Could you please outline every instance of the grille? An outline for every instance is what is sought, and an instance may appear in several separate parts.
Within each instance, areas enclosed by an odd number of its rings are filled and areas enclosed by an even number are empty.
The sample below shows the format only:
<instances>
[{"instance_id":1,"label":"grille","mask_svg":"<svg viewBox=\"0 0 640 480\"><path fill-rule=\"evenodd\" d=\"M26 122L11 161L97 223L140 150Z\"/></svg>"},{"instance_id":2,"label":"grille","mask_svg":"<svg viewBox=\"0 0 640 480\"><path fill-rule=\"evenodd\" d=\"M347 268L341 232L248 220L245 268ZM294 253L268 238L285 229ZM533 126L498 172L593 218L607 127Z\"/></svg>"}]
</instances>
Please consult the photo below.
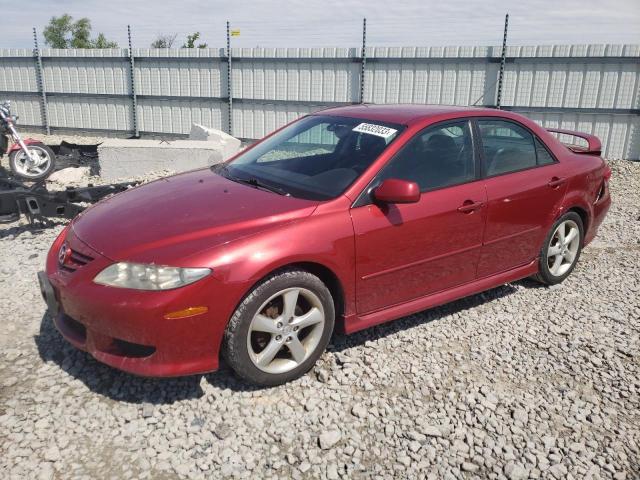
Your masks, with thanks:
<instances>
[{"instance_id":1,"label":"grille","mask_svg":"<svg viewBox=\"0 0 640 480\"><path fill-rule=\"evenodd\" d=\"M75 251L72 247L72 252L68 260L65 264L60 266L61 269L68 272L75 272L79 268L91 262L94 258L88 255Z\"/></svg>"}]
</instances>

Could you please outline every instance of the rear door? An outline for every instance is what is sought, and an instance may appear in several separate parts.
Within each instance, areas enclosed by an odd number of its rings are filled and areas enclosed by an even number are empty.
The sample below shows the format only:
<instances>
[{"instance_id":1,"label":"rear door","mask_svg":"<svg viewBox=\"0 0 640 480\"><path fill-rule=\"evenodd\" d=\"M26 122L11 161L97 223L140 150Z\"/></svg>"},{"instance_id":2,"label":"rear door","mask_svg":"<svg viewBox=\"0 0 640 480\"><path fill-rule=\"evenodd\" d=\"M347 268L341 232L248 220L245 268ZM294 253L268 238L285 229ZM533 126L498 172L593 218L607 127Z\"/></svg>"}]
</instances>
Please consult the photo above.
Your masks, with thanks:
<instances>
[{"instance_id":1,"label":"rear door","mask_svg":"<svg viewBox=\"0 0 640 480\"><path fill-rule=\"evenodd\" d=\"M480 179L473 146L470 121L464 120L430 127L417 134L403 148L382 170L372 184L372 188L386 179L395 178L417 182L421 189L421 199L415 204L377 204L368 192L364 193L351 210L355 233L357 312L362 314L407 301L471 281L475 278L484 227L486 196L484 182Z\"/></svg>"},{"instance_id":2,"label":"rear door","mask_svg":"<svg viewBox=\"0 0 640 480\"><path fill-rule=\"evenodd\" d=\"M478 265L478 279L529 263L537 257L548 228L562 202L567 185L565 169L527 128L509 119L477 119L477 130L481 146L482 163L486 181L488 206L484 243Z\"/></svg>"}]
</instances>

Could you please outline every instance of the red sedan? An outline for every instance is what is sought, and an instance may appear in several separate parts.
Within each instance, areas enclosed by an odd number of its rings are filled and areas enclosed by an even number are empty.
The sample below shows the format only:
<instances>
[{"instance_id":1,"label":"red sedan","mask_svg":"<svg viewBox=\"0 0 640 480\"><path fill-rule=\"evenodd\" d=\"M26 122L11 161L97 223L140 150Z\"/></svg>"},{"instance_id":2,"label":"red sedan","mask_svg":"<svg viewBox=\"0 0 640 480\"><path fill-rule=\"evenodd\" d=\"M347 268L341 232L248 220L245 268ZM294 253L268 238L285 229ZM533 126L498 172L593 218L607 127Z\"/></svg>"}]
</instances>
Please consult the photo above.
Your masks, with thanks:
<instances>
[{"instance_id":1,"label":"red sedan","mask_svg":"<svg viewBox=\"0 0 640 480\"><path fill-rule=\"evenodd\" d=\"M54 242L39 280L57 328L68 341L108 365L143 376L175 376L217 370L220 353L239 376L261 385L275 385L294 379L309 370L325 349L335 328L350 333L529 276L551 285L561 282L573 271L582 248L592 240L610 205L608 182L611 172L600 157L600 141L591 135L565 131L584 140L586 146L568 148L544 128L517 114L491 109L417 105L393 106L362 105L330 109L301 118L262 140L224 164L149 183L103 201L76 217Z\"/></svg>"}]
</instances>

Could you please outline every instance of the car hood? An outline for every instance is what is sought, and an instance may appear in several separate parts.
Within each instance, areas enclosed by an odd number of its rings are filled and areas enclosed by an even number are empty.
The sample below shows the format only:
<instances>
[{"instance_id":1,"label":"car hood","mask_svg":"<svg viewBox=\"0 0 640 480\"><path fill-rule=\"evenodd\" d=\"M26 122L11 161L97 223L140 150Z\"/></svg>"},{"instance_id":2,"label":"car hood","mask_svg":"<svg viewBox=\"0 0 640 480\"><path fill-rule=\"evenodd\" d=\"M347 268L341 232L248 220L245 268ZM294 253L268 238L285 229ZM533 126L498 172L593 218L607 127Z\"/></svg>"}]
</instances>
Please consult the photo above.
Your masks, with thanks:
<instances>
[{"instance_id":1,"label":"car hood","mask_svg":"<svg viewBox=\"0 0 640 480\"><path fill-rule=\"evenodd\" d=\"M319 202L280 195L231 181L206 168L158 180L121 193L100 202L79 215L71 224L76 236L93 249L114 261L126 260L183 265L188 265L188 257L210 248L310 215Z\"/></svg>"}]
</instances>

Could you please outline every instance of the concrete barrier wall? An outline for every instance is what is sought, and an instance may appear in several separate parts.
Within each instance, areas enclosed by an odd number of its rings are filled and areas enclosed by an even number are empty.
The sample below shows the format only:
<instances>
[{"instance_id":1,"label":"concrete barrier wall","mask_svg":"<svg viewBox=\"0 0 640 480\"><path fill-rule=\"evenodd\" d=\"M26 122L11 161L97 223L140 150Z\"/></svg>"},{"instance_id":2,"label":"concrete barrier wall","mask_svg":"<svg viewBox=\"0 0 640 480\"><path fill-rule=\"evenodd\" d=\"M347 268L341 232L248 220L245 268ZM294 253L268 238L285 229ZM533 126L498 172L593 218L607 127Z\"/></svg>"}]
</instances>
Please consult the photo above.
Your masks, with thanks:
<instances>
[{"instance_id":1,"label":"concrete barrier wall","mask_svg":"<svg viewBox=\"0 0 640 480\"><path fill-rule=\"evenodd\" d=\"M227 60L224 49L133 49L133 83L128 49L94 50L42 50L42 85L47 98L45 108L33 51L25 49L0 49L0 98L11 99L22 124L38 128L48 125L53 130L95 130L129 135L137 129L142 133L187 134L192 122L227 131L240 138L259 138L297 117L326 107L360 101L362 54L358 48L232 48L232 113L229 119ZM608 157L640 159L640 45L549 45L508 48L502 98L503 108L525 114L545 126L582 130L600 136ZM424 103L470 105L495 105L500 47L443 47L367 48L363 100L375 103Z\"/></svg>"}]
</instances>

